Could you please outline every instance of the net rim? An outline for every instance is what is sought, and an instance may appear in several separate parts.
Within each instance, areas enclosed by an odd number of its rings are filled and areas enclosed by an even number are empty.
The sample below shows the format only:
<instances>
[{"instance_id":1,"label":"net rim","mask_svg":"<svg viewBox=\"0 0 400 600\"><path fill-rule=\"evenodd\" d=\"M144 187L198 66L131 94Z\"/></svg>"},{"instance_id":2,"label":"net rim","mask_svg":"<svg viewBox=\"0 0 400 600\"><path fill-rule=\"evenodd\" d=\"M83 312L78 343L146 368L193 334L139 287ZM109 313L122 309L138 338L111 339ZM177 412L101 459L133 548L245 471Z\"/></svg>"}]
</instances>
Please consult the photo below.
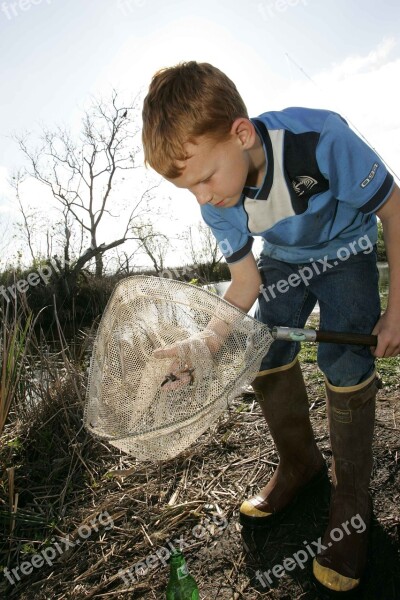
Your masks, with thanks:
<instances>
[{"instance_id":1,"label":"net rim","mask_svg":"<svg viewBox=\"0 0 400 600\"><path fill-rule=\"evenodd\" d=\"M100 360L102 348L99 349L104 330L105 317L108 313L110 307L118 298L122 298L121 289L128 286L131 281L136 286L142 282L149 285L159 287L165 285L167 290L172 284L183 289L190 290L190 296L200 291L203 296L208 296L212 303L218 301L218 308L226 306L230 313L238 316L250 326L254 322L256 332L265 333L266 343L273 341L270 328L239 308L233 305L215 293L203 287L193 285L188 282L158 276L136 275L131 275L120 280L115 286L109 298L99 323L93 344L90 364L88 370L88 383L85 396L85 404L83 417L85 428L97 439L111 442L125 440L140 441L157 432L164 435L172 429L173 425L158 426L150 428L144 433L136 432L113 435L105 434L103 429L100 433L96 432L96 427L91 426L89 420L89 405L95 372L100 367L96 358ZM233 398L232 393L244 377L249 367L245 365L219 394L189 416L185 416L174 422L174 429L178 425L187 426L192 422L201 420L202 415L217 412L220 416L223 411L222 405L228 407ZM151 296L151 301L179 304L193 308L192 304L170 296L169 292L164 297L156 294ZM201 308L204 313L217 318L226 323L231 324L235 321L229 321L218 316L211 310L206 310L203 305ZM131 296L135 298L140 297L149 298L149 294L137 290ZM257 361L260 354L265 354L265 349L261 347L257 354ZM210 420L215 421L218 415ZM214 405L216 410L210 410ZM207 425L204 431L210 426Z\"/></svg>"}]
</instances>

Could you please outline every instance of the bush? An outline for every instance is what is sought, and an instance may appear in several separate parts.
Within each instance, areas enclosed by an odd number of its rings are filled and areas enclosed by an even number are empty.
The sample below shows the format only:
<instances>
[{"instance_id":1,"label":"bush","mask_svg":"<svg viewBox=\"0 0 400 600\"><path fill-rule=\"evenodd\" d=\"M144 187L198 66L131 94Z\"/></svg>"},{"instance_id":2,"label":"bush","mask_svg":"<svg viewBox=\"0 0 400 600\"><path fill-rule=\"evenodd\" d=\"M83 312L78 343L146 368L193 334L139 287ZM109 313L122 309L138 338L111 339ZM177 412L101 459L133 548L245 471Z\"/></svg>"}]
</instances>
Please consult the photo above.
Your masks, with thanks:
<instances>
[{"instance_id":1,"label":"bush","mask_svg":"<svg viewBox=\"0 0 400 600\"><path fill-rule=\"evenodd\" d=\"M381 221L378 221L378 236L377 247L378 261L387 262L387 258L385 244L383 234L383 229Z\"/></svg>"}]
</instances>

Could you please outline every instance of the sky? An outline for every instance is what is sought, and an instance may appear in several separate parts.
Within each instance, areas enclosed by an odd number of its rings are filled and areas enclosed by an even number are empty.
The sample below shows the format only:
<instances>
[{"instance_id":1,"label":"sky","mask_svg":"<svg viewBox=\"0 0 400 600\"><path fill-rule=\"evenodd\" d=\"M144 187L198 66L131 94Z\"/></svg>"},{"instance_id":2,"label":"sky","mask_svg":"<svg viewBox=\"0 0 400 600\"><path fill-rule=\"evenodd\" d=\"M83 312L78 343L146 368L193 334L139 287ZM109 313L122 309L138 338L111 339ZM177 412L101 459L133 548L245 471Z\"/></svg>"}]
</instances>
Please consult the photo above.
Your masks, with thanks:
<instances>
[{"instance_id":1,"label":"sky","mask_svg":"<svg viewBox=\"0 0 400 600\"><path fill-rule=\"evenodd\" d=\"M397 89L400 72L400 3L396 0L281 0L204 0L197 2L190 0L0 0L0 70L2 83L0 102L0 248L3 259L14 255L17 247L24 251L23 242L12 226L19 219L14 196L7 182L12 173L24 165L24 159L11 135L32 132L34 140L42 126L51 129L61 124L78 131L82 111L93 96L107 95L113 87L126 97L145 93L155 70L187 60L208 61L224 71L236 84L248 108L250 116L291 106L306 106L332 109L340 112L382 157L397 176L400 171L400 120ZM189 192L178 190L168 182L162 182L157 191L158 201L163 202L169 197L175 228L180 229L201 219L198 206ZM24 186L22 198L40 212L50 214L51 198L29 179ZM103 229L100 236L106 243L119 226L115 221ZM141 169L141 181L154 180L154 173ZM170 261L174 262L175 243L171 243Z\"/></svg>"}]
</instances>

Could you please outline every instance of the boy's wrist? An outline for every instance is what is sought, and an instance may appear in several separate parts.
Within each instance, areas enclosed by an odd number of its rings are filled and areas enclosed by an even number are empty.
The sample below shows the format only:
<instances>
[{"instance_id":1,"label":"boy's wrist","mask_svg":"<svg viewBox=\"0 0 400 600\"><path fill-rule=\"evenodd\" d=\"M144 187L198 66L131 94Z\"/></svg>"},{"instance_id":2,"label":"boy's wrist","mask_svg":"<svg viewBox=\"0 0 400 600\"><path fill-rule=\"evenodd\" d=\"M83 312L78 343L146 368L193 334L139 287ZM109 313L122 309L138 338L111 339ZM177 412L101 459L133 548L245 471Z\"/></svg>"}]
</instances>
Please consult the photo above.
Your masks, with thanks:
<instances>
[{"instance_id":1,"label":"boy's wrist","mask_svg":"<svg viewBox=\"0 0 400 600\"><path fill-rule=\"evenodd\" d=\"M223 343L221 339L216 333L211 330L210 330L205 329L203 333L202 337L206 344L211 354L215 354L219 349Z\"/></svg>"}]
</instances>

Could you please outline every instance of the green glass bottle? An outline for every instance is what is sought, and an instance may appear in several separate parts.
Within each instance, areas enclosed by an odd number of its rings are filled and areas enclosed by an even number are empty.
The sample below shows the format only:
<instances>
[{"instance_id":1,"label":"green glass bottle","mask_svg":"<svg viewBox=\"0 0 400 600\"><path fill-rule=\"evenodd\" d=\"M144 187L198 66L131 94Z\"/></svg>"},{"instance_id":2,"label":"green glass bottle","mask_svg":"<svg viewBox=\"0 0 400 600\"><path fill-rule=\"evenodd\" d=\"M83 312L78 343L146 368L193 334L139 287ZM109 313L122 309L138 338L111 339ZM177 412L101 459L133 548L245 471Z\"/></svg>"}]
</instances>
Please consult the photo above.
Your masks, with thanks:
<instances>
[{"instance_id":1,"label":"green glass bottle","mask_svg":"<svg viewBox=\"0 0 400 600\"><path fill-rule=\"evenodd\" d=\"M173 551L170 560L170 576L167 587L166 594L166 600L200 600L198 588L194 579L188 572L187 566L184 558L182 552L178 551Z\"/></svg>"}]
</instances>

